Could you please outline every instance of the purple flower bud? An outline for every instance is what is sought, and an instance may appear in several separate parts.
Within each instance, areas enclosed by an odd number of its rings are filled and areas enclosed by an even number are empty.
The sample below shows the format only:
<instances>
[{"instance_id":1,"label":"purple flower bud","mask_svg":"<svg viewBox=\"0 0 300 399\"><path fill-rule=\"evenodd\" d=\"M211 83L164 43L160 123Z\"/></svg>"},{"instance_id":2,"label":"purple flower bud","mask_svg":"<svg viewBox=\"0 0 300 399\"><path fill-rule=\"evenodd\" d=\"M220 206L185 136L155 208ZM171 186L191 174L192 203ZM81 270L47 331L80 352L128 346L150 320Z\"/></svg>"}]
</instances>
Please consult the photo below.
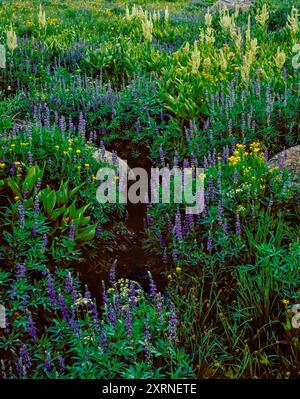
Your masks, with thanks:
<instances>
[{"instance_id":1,"label":"purple flower bud","mask_svg":"<svg viewBox=\"0 0 300 399\"><path fill-rule=\"evenodd\" d=\"M73 223L70 225L69 232L69 237L71 241L74 241L75 239L75 229L76 229L74 224Z\"/></svg>"},{"instance_id":2,"label":"purple flower bud","mask_svg":"<svg viewBox=\"0 0 300 399\"><path fill-rule=\"evenodd\" d=\"M50 302L51 306L55 307L57 303L56 296L56 292L53 278L52 278L51 274L49 274L47 280L47 289Z\"/></svg>"},{"instance_id":3,"label":"purple flower bud","mask_svg":"<svg viewBox=\"0 0 300 399\"><path fill-rule=\"evenodd\" d=\"M34 321L32 317L32 315L29 311L27 321L26 326L27 324L27 330L30 336L33 343L36 343L37 341L37 330Z\"/></svg>"},{"instance_id":4,"label":"purple flower bud","mask_svg":"<svg viewBox=\"0 0 300 399\"><path fill-rule=\"evenodd\" d=\"M150 296L153 298L155 298L157 294L157 287L153 279L152 275L150 271L148 271L149 280L150 288Z\"/></svg>"},{"instance_id":5,"label":"purple flower bud","mask_svg":"<svg viewBox=\"0 0 300 399\"><path fill-rule=\"evenodd\" d=\"M168 330L169 339L170 343L174 343L176 337L178 320L174 304L171 304L170 307L169 321Z\"/></svg>"},{"instance_id":6,"label":"purple flower bud","mask_svg":"<svg viewBox=\"0 0 300 399\"><path fill-rule=\"evenodd\" d=\"M17 272L16 276L18 280L20 280L24 278L26 273L26 268L24 263L17 263L16 266Z\"/></svg>"},{"instance_id":7,"label":"purple flower bud","mask_svg":"<svg viewBox=\"0 0 300 399\"><path fill-rule=\"evenodd\" d=\"M20 202L18 206L20 221L20 228L24 228L25 226L25 214L23 204Z\"/></svg>"},{"instance_id":8,"label":"purple flower bud","mask_svg":"<svg viewBox=\"0 0 300 399\"><path fill-rule=\"evenodd\" d=\"M213 241L211 235L209 235L207 242L207 249L210 253L212 251L213 247Z\"/></svg>"}]
</instances>

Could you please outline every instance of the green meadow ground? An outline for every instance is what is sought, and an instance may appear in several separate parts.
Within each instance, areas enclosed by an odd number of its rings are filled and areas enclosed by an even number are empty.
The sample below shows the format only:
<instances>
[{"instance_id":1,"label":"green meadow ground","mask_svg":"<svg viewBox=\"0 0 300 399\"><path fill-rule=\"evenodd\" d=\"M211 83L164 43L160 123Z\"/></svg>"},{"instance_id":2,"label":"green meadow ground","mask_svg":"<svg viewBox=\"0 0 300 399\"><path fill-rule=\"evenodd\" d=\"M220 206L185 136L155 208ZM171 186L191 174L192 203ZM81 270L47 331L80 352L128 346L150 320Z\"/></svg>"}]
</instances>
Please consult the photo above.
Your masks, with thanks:
<instances>
[{"instance_id":1,"label":"green meadow ground","mask_svg":"<svg viewBox=\"0 0 300 399\"><path fill-rule=\"evenodd\" d=\"M0 1L0 43L3 47L0 74L0 299L2 317L0 335L1 378L300 378L300 334L298 308L300 301L299 176L287 167L288 149L299 145L300 51L299 6L297 1L254 1L248 10L217 8L213 0L185 1L41 1ZM200 215L186 215L186 204L149 204L135 208L116 203L99 204L96 198L98 168L108 164L103 160L99 163L92 155L98 149L112 151L135 167L163 167L204 168L205 206ZM283 155L276 164L268 161L281 150Z\"/></svg>"}]
</instances>

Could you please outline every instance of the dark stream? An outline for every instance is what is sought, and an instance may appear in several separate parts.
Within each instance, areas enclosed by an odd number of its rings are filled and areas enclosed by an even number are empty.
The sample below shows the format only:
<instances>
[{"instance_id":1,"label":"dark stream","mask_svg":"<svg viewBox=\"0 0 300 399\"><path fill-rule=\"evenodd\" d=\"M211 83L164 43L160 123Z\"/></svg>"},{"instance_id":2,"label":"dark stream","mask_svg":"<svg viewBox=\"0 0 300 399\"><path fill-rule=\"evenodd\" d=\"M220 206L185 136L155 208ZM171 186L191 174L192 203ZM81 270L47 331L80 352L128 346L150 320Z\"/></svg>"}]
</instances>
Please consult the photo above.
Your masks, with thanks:
<instances>
[{"instance_id":1,"label":"dark stream","mask_svg":"<svg viewBox=\"0 0 300 399\"><path fill-rule=\"evenodd\" d=\"M88 255L84 262L79 265L79 269L81 281L88 286L93 295L97 298L101 289L102 279L107 283L110 269L116 259L116 271L117 279L122 278L126 278L135 281L141 285L146 292L149 287L148 269L151 272L159 289L163 290L166 284L166 280L160 275L163 270L161 256L148 254L144 247L145 231L145 223L147 207L146 204L133 204L129 203L126 205L127 217L122 226L120 226L120 231L116 231L118 238L117 246L103 250L103 246L101 242L98 254L97 251L97 243L95 251L93 249L93 259ZM136 158L136 151L133 152L124 142L118 143L114 142L113 149L117 151L117 155L121 158L127 161L130 168L139 167L144 168L149 174L152 165L145 148L139 149L139 156ZM125 227L127 231L121 231ZM111 147L106 149L111 151ZM128 186L131 186L129 181Z\"/></svg>"}]
</instances>

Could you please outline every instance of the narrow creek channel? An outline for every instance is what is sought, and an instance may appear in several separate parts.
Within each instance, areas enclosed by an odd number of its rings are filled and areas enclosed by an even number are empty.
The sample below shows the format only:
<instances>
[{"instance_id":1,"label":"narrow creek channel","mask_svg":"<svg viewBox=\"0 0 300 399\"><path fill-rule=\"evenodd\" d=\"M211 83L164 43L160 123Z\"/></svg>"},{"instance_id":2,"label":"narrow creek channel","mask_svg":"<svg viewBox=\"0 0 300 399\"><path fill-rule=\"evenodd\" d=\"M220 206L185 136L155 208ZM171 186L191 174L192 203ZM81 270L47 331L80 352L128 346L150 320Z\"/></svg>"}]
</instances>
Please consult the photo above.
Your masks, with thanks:
<instances>
[{"instance_id":1,"label":"narrow creek channel","mask_svg":"<svg viewBox=\"0 0 300 399\"><path fill-rule=\"evenodd\" d=\"M108 282L109 271L115 260L116 264L116 272L117 278L126 278L134 281L140 284L146 292L149 288L149 282L148 271L151 271L159 290L163 290L166 284L165 279L160 275L163 270L161 256L147 253L144 247L144 241L146 237L145 228L145 222L147 209L147 205L142 203L134 204L128 202L126 205L127 218L123 221L123 226L120 226L120 231L116 231L118 238L118 245L104 250L101 243L98 251L98 245L96 242L96 249L92 251L92 257L89 253L85 254L85 260L79 264L79 269L81 281L88 286L93 295L97 298L101 289L102 281ZM119 157L127 161L129 167L132 168L138 167L143 168L149 173L152 165L145 148L139 148L137 157L136 152L123 143L115 143L109 148L107 145L106 149L110 151L114 149Z\"/></svg>"}]
</instances>

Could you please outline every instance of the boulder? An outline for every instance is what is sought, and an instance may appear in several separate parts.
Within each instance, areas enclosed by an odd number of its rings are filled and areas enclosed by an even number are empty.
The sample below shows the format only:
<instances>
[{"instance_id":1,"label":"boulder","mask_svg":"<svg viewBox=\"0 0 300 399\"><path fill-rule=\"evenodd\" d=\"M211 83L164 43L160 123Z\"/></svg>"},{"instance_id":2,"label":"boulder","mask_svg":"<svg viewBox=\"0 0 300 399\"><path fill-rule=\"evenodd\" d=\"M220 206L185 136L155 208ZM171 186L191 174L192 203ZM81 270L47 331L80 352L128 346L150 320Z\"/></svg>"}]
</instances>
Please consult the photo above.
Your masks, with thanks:
<instances>
[{"instance_id":1,"label":"boulder","mask_svg":"<svg viewBox=\"0 0 300 399\"><path fill-rule=\"evenodd\" d=\"M269 160L268 164L272 167L278 167L282 164L285 168L290 170L292 174L292 178L293 182L297 183L297 185L299 184L300 168L300 145L292 147L279 153Z\"/></svg>"}]
</instances>

